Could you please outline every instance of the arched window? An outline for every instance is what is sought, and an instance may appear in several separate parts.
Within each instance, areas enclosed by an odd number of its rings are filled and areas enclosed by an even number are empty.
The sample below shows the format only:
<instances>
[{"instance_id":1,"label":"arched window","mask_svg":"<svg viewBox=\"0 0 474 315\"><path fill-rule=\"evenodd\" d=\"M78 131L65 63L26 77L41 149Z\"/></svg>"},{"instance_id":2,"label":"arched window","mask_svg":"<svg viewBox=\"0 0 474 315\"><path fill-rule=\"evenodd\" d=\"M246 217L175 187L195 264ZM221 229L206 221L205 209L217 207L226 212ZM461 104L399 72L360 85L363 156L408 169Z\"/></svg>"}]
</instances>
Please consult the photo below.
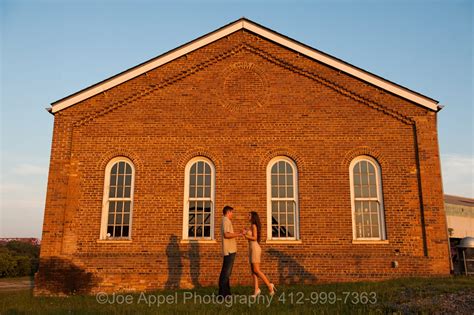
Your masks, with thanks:
<instances>
[{"instance_id":1,"label":"arched window","mask_svg":"<svg viewBox=\"0 0 474 315\"><path fill-rule=\"evenodd\" d=\"M286 157L276 157L271 160L267 167L267 235L268 239L279 240L295 240L299 239L298 202L297 171L296 164L290 159Z\"/></svg>"},{"instance_id":2,"label":"arched window","mask_svg":"<svg viewBox=\"0 0 474 315\"><path fill-rule=\"evenodd\" d=\"M186 166L185 171L184 203L183 216L183 239L195 240L204 239L214 239L214 211L215 169L213 164L209 159L202 157L197 157L190 160Z\"/></svg>"},{"instance_id":3,"label":"arched window","mask_svg":"<svg viewBox=\"0 0 474 315\"><path fill-rule=\"evenodd\" d=\"M382 192L381 173L380 167L376 160L368 156L359 156L352 161L350 165L350 178L353 220L353 237L357 240L382 240L386 239Z\"/></svg>"},{"instance_id":4,"label":"arched window","mask_svg":"<svg viewBox=\"0 0 474 315\"><path fill-rule=\"evenodd\" d=\"M118 157L111 160L106 167L105 173L105 177L101 233L101 239L131 239L131 227L133 203L134 181L134 165L128 158L122 157Z\"/></svg>"}]
</instances>

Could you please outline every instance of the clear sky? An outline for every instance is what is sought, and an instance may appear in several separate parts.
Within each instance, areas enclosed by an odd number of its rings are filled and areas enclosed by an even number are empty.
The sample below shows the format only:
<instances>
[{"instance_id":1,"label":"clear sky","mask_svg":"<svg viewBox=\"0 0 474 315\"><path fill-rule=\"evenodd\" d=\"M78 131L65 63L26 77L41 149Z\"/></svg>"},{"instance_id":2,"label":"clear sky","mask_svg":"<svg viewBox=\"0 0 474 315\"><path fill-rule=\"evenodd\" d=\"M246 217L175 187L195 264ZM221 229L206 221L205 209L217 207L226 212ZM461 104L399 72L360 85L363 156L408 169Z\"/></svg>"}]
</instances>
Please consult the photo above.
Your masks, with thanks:
<instances>
[{"instance_id":1,"label":"clear sky","mask_svg":"<svg viewBox=\"0 0 474 315\"><path fill-rule=\"evenodd\" d=\"M50 103L216 29L243 16L272 29L369 71L440 101L445 107L439 114L439 137L445 193L474 197L473 118L473 1L201 1L69 1L12 1L0 0L1 60L1 180L0 237L40 237L42 227L52 131L53 117L44 110Z\"/></svg>"}]
</instances>

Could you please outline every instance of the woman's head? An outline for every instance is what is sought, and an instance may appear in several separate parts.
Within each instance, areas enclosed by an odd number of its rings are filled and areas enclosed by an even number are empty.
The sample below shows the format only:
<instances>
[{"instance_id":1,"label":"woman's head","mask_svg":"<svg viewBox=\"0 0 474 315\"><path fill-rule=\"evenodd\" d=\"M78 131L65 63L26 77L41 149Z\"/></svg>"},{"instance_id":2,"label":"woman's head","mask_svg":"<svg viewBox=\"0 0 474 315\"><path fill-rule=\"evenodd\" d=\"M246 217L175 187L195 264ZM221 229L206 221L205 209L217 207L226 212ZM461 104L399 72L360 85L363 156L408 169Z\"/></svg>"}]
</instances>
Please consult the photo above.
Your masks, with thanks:
<instances>
[{"instance_id":1,"label":"woman's head","mask_svg":"<svg viewBox=\"0 0 474 315\"><path fill-rule=\"evenodd\" d=\"M257 242L261 243L260 242L261 228L261 224L259 216L257 212L253 211L252 210L249 214L249 219L250 223L256 225L257 231Z\"/></svg>"}]
</instances>

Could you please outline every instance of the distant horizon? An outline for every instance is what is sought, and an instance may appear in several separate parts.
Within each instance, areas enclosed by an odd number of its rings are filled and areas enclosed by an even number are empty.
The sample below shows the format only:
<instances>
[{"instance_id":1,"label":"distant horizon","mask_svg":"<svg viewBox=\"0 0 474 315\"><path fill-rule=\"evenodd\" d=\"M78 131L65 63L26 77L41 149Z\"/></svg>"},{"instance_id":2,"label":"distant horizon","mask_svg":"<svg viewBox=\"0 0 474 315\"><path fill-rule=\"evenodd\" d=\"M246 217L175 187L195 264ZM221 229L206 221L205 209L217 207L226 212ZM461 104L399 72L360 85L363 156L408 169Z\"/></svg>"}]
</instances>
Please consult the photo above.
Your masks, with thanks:
<instances>
[{"instance_id":1,"label":"distant horizon","mask_svg":"<svg viewBox=\"0 0 474 315\"><path fill-rule=\"evenodd\" d=\"M438 114L438 139L442 169L444 194L474 199L473 117L473 3L469 1L439 2L435 1L385 2L362 1L355 3L347 1L306 1L296 2L276 1L270 5L267 1L236 1L231 3L179 1L175 3L121 0L112 4L107 1L69 1L65 3L49 0L5 0L0 3L1 29L1 99L0 238L31 237L41 239L52 137L53 117L44 110L54 102L219 28L243 16L259 24L413 91L437 100L445 106Z\"/></svg>"}]
</instances>

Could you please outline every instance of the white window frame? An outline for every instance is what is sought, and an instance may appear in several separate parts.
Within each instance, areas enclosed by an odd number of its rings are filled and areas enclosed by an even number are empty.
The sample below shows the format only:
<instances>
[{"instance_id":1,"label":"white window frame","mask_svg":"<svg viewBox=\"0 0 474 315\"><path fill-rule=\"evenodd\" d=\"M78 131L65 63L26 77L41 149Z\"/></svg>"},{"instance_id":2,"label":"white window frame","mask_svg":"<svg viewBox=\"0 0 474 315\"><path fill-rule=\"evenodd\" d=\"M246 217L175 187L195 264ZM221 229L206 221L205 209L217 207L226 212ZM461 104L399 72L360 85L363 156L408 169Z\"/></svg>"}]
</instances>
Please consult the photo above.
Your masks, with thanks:
<instances>
[{"instance_id":1,"label":"white window frame","mask_svg":"<svg viewBox=\"0 0 474 315\"><path fill-rule=\"evenodd\" d=\"M386 240L386 226L385 222L382 183L381 172L381 168L378 162L373 158L369 156L363 155L355 158L351 161L349 168L350 186L351 204L352 222L353 236L353 240L358 241L379 241ZM356 164L362 161L366 161L372 164L374 167L376 175L375 176L376 180L377 198L360 198L367 201L377 201L379 204L379 233L380 237L373 237L369 238L365 237L357 237L357 230L355 216L355 201L356 201L354 189L354 174L353 169Z\"/></svg>"},{"instance_id":2,"label":"white window frame","mask_svg":"<svg viewBox=\"0 0 474 315\"><path fill-rule=\"evenodd\" d=\"M266 174L267 172L267 240L280 241L297 241L300 239L299 226L299 208L298 177L298 170L295 162L291 159L285 156L278 156L271 159L267 165ZM293 237L272 237L272 198L271 175L271 171L274 164L279 162L284 161L289 163L293 169L293 198L277 198L277 200L282 201L289 200L294 201L295 205L295 218L294 216L295 236Z\"/></svg>"},{"instance_id":3,"label":"white window frame","mask_svg":"<svg viewBox=\"0 0 474 315\"><path fill-rule=\"evenodd\" d=\"M194 240L198 241L203 240L215 240L215 224L214 220L215 214L215 168L214 163L209 159L205 157L199 156L200 157L195 157L188 161L185 168L184 177L184 188L183 211L183 223L182 240ZM189 219L189 184L190 170L192 165L200 161L204 161L202 162L208 163L211 169L211 190L210 188L211 196L210 200L211 204L211 217L210 236L206 237L192 238L188 237ZM205 201L210 199L202 197L204 198L192 198L195 200L203 200Z\"/></svg>"},{"instance_id":4,"label":"white window frame","mask_svg":"<svg viewBox=\"0 0 474 315\"><path fill-rule=\"evenodd\" d=\"M132 232L133 214L135 179L135 167L133 162L129 159L125 157L115 157L109 161L105 169L104 188L102 211L101 225L100 234L100 240L132 240ZM108 213L109 205L110 175L112 167L117 163L122 161L127 163L131 166L132 170L131 187L131 192L129 200L131 201L130 204L129 232L128 237L121 237L117 238L111 237L107 237ZM126 198L113 198L113 200L122 200Z\"/></svg>"}]
</instances>

